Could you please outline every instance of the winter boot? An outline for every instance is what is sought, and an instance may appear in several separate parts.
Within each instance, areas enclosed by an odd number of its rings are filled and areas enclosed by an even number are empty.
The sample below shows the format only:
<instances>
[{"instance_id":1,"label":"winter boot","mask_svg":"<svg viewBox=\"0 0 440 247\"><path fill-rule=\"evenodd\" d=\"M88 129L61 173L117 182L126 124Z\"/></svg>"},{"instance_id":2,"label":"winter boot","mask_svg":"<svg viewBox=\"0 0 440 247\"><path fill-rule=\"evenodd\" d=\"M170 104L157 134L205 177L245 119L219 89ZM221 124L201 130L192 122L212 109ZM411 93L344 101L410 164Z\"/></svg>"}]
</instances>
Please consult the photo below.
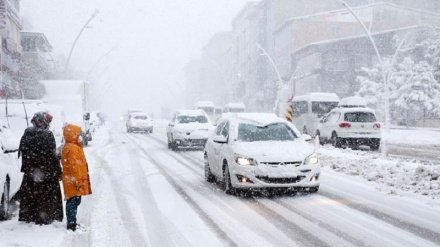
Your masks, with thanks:
<instances>
[{"instance_id":1,"label":"winter boot","mask_svg":"<svg viewBox=\"0 0 440 247\"><path fill-rule=\"evenodd\" d=\"M77 225L76 223L68 223L67 226L67 230L69 230L76 231Z\"/></svg>"}]
</instances>

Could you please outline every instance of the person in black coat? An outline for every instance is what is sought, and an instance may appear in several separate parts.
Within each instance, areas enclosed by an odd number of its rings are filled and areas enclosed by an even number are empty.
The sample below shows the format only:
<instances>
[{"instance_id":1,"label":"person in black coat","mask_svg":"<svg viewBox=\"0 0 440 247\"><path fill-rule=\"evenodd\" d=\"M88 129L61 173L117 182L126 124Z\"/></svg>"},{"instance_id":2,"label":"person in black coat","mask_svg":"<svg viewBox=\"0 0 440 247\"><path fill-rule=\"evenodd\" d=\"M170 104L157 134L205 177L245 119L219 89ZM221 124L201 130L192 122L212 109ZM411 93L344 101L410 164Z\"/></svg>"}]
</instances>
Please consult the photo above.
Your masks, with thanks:
<instances>
[{"instance_id":1,"label":"person in black coat","mask_svg":"<svg viewBox=\"0 0 440 247\"><path fill-rule=\"evenodd\" d=\"M56 153L56 142L53 134L48 128L52 119L51 115L45 112L36 113L31 121L33 126L26 129L20 141L19 153L22 157L22 165L21 170L24 174L22 183L20 189L20 198L19 221L32 222L41 225L63 220L63 212L62 197L59 180L60 181L62 172L60 163Z\"/></svg>"}]
</instances>

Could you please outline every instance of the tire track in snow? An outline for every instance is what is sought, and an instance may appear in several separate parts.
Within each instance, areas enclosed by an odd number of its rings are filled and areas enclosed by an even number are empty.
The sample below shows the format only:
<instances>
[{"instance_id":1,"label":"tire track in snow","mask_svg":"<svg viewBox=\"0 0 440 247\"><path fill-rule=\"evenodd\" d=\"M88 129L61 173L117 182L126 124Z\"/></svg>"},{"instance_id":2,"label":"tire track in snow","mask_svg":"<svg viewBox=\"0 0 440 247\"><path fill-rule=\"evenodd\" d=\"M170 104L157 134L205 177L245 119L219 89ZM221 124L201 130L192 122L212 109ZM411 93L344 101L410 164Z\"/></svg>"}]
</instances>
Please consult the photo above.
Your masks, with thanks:
<instances>
[{"instance_id":1,"label":"tire track in snow","mask_svg":"<svg viewBox=\"0 0 440 247\"><path fill-rule=\"evenodd\" d=\"M398 228L411 233L417 236L432 242L436 244L440 244L440 234L426 228L421 227L409 222L397 218L381 212L377 210L351 201L347 199L328 192L324 192L321 190L319 194L333 201L346 201L349 207L363 213L385 222ZM285 203L277 202L279 204L293 212L302 216L309 220L317 222L324 228L340 236L349 242L357 246L364 246L363 242L356 239L346 234L326 223L322 222L317 219L300 212L296 210L290 205ZM196 158L191 156L187 154L182 153L181 156L186 158L189 161L197 166L201 165L200 161L196 160ZM154 141L161 144L166 145L166 142L162 140L155 136L150 136Z\"/></svg>"},{"instance_id":2,"label":"tire track in snow","mask_svg":"<svg viewBox=\"0 0 440 247\"><path fill-rule=\"evenodd\" d=\"M142 206L143 204L142 211L143 217L147 228L150 241L152 246L165 247L170 246L190 246L183 235L180 234L178 230L175 230L174 225L170 223L157 207L157 204L151 191L149 186L147 186L146 181L140 178L141 175L145 174L140 163L139 156L134 148L129 148L130 162L134 176L134 181L137 186L136 189L137 196ZM179 245L176 245L173 240L177 241ZM169 236L170 235L174 236L172 240ZM135 161L134 157L138 158Z\"/></svg>"},{"instance_id":3,"label":"tire track in snow","mask_svg":"<svg viewBox=\"0 0 440 247\"><path fill-rule=\"evenodd\" d=\"M141 145L135 143L140 149L148 158L153 165L159 170L164 177L176 191L195 211L207 224L217 235L219 239L223 239L227 245L232 247L234 246L238 247L238 245L226 234L208 214L189 196L181 186L176 183L176 182L160 164L147 152L143 149Z\"/></svg>"},{"instance_id":4,"label":"tire track in snow","mask_svg":"<svg viewBox=\"0 0 440 247\"><path fill-rule=\"evenodd\" d=\"M110 185L117 196L115 199L118 210L120 212L122 223L124 224L127 235L130 239L132 246L146 247L151 246L148 242L148 239L145 239L143 235L139 230L136 224L132 223L136 219L129 208L127 202L121 189L122 188L118 179L105 159L108 154L116 148L121 146L123 144L112 144L114 140L110 137L107 145L99 151L92 154L95 159L95 163L94 174L99 173L98 181L95 183L94 193L92 196L92 201L85 205L86 207L80 209L80 211L86 212L87 216L86 215L87 220L86 224L89 225L94 212L99 209L94 206L98 204L96 200L101 200L103 181L106 177L110 179ZM75 235L70 241L74 241L74 246L82 247L85 246L89 246L93 244L93 240L90 232L87 232L88 241L86 245L81 239L77 240ZM91 177L96 177L96 175L91 175Z\"/></svg>"},{"instance_id":5,"label":"tire track in snow","mask_svg":"<svg viewBox=\"0 0 440 247\"><path fill-rule=\"evenodd\" d=\"M320 190L320 195L332 200L340 202L343 201L345 205L355 210L366 214L380 220L390 224L398 228L409 232L417 236L430 241L436 244L440 245L440 234L431 230L414 224L379 211L370 207L357 203L356 202L338 195L328 192Z\"/></svg>"},{"instance_id":6,"label":"tire track in snow","mask_svg":"<svg viewBox=\"0 0 440 247\"><path fill-rule=\"evenodd\" d=\"M301 215L307 222L303 225L296 224L292 221L289 220L274 210L263 204L253 197L247 201L244 201L250 208L270 222L279 230L295 241L301 242L302 246L311 246L309 247L320 246L324 247L331 246L354 246L364 246L362 242L345 236L338 240L340 231L329 226L321 224L320 227L334 234L333 238L328 240L332 240L334 244L332 245L327 244L326 242L305 229L303 226L307 224L309 229L313 228L312 224L316 223L317 219L313 219L310 217L306 218ZM203 165L197 160L182 152L180 157L176 154L180 154L173 152L169 154L179 163L192 171L203 179L203 171L197 171L183 162L181 158L183 158L188 162L193 164L198 168L203 169ZM153 136L151 136L155 142L162 145L167 143ZM144 139L139 138L141 141L147 141ZM194 187L190 184L186 184L190 187ZM192 188L196 190L198 188Z\"/></svg>"}]
</instances>

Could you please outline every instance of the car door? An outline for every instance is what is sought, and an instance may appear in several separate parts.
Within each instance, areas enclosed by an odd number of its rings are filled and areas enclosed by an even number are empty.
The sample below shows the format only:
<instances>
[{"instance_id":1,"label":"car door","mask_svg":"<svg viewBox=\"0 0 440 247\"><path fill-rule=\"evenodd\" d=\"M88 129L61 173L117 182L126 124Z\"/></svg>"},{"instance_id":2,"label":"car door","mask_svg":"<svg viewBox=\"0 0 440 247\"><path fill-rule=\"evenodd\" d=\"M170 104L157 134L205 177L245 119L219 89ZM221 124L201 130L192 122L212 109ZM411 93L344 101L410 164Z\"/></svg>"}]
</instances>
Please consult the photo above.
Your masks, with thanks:
<instances>
[{"instance_id":1,"label":"car door","mask_svg":"<svg viewBox=\"0 0 440 247\"><path fill-rule=\"evenodd\" d=\"M221 176L223 175L223 171L222 169L223 165L223 161L225 158L226 160L229 155L229 148L230 122L226 122L220 135L227 139L227 143L221 144L220 147L219 152L217 156L217 162L219 170L218 172L222 175Z\"/></svg>"},{"instance_id":2,"label":"car door","mask_svg":"<svg viewBox=\"0 0 440 247\"><path fill-rule=\"evenodd\" d=\"M337 113L338 112L332 112L328 114L324 121L322 130L321 131L321 136L326 139L330 139L333 128L333 127Z\"/></svg>"},{"instance_id":3,"label":"car door","mask_svg":"<svg viewBox=\"0 0 440 247\"><path fill-rule=\"evenodd\" d=\"M172 133L175 125L176 119L176 114L174 114L172 119L168 125L167 128L167 136L169 141L171 141L172 137Z\"/></svg>"},{"instance_id":4,"label":"car door","mask_svg":"<svg viewBox=\"0 0 440 247\"><path fill-rule=\"evenodd\" d=\"M222 168L224 153L223 155L224 149L224 147L228 145L225 143L218 143L214 142L214 148L215 146L214 152L214 156L215 162L214 160L215 166L215 171L212 172L217 176L220 177L224 176L223 175ZM215 134L228 138L227 137L229 133L229 125L230 125L229 121L225 121L223 125L220 132Z\"/></svg>"},{"instance_id":5,"label":"car door","mask_svg":"<svg viewBox=\"0 0 440 247\"><path fill-rule=\"evenodd\" d=\"M323 138L327 138L327 134L328 130L327 132L328 125L327 127L329 117L333 114L331 113L327 114L321 121L320 126L319 124L320 137Z\"/></svg>"},{"instance_id":6,"label":"car door","mask_svg":"<svg viewBox=\"0 0 440 247\"><path fill-rule=\"evenodd\" d=\"M210 138L208 140L207 144L205 148L208 159L210 166L211 172L216 175L217 175L216 169L217 170L218 170L217 165L216 153L219 153L218 149L221 148L219 144L213 141L213 137L220 135L225 123L223 122L218 124L214 132Z\"/></svg>"}]
</instances>

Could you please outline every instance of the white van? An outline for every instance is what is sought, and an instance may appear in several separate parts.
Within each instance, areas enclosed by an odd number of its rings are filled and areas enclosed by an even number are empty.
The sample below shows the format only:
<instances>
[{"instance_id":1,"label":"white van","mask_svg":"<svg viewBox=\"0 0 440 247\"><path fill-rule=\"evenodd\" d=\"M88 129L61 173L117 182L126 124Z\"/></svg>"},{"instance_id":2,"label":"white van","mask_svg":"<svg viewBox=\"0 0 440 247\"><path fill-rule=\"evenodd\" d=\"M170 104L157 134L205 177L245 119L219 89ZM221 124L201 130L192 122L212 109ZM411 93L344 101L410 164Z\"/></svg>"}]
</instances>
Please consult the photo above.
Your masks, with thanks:
<instances>
[{"instance_id":1,"label":"white van","mask_svg":"<svg viewBox=\"0 0 440 247\"><path fill-rule=\"evenodd\" d=\"M194 107L197 110L201 110L205 111L205 113L209 116L210 120L216 119L215 118L215 105L213 102L209 101L200 101L196 103Z\"/></svg>"},{"instance_id":2,"label":"white van","mask_svg":"<svg viewBox=\"0 0 440 247\"><path fill-rule=\"evenodd\" d=\"M241 113L246 112L246 107L244 103L239 102L237 103L230 103L226 104L224 109L223 112L226 113L230 112L231 113Z\"/></svg>"},{"instance_id":3,"label":"white van","mask_svg":"<svg viewBox=\"0 0 440 247\"><path fill-rule=\"evenodd\" d=\"M293 110L293 118L292 123L304 134L308 134L312 136L316 135L316 128L319 123L321 118L328 113L333 109L337 107L340 100L336 94L332 93L310 93L310 94L299 96L294 97L292 102Z\"/></svg>"}]
</instances>

